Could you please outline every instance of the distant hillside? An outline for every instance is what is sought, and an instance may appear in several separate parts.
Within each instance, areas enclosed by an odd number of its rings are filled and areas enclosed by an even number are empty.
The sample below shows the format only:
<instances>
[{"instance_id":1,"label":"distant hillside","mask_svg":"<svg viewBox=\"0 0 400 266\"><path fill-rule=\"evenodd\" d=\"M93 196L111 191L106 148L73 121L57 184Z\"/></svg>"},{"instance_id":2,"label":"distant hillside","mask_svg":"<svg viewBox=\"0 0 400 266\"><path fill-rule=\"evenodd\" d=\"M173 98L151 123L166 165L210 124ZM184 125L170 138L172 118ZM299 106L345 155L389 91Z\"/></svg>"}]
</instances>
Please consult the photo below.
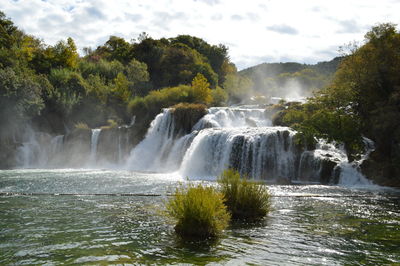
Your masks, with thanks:
<instances>
[{"instance_id":1,"label":"distant hillside","mask_svg":"<svg viewBox=\"0 0 400 266\"><path fill-rule=\"evenodd\" d=\"M265 63L248 68L241 71L239 73L242 77L250 79L252 83L252 90L257 94L267 96L289 97L304 96L310 96L314 90L319 89L325 86L329 83L337 69L342 57L337 57L332 60L327 62L320 62L314 65L308 64L302 64L293 62L283 63Z\"/></svg>"}]
</instances>

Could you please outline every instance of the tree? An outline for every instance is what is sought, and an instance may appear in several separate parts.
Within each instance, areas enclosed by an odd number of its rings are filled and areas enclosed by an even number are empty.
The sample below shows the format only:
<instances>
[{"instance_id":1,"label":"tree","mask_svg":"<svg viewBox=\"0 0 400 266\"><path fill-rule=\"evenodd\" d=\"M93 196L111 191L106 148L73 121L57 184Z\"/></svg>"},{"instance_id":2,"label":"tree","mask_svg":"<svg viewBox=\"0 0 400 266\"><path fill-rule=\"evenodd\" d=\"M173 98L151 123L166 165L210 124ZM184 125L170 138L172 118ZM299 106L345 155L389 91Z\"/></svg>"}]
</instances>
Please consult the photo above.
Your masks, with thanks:
<instances>
[{"instance_id":1,"label":"tree","mask_svg":"<svg viewBox=\"0 0 400 266\"><path fill-rule=\"evenodd\" d=\"M41 87L35 76L30 75L27 73L19 73L10 68L6 68L4 69L0 69L0 118L1 130L0 139L9 133L12 132L19 122L26 121L36 115L38 115L44 106L41 96Z\"/></svg>"},{"instance_id":2,"label":"tree","mask_svg":"<svg viewBox=\"0 0 400 266\"><path fill-rule=\"evenodd\" d=\"M0 11L0 48L3 48L10 49L14 41L13 36L13 34L17 31L17 27L15 27L12 21L6 18L5 14L4 13Z\"/></svg>"},{"instance_id":3,"label":"tree","mask_svg":"<svg viewBox=\"0 0 400 266\"><path fill-rule=\"evenodd\" d=\"M283 120L287 122L291 120L290 125L297 122L297 127L304 132L309 131L316 135L344 143L348 153L351 156L362 151L361 133L375 141L377 154L382 158L392 161L400 160L400 151L396 150L394 143L400 143L400 126L398 122L400 118L400 78L399 74L400 66L400 35L393 24L381 24L372 28L365 36L365 42L363 46L352 47L351 53L343 59L330 85L317 93L315 98L306 107L313 107L308 112L304 109L296 112L304 112L302 121L296 121L293 110L288 110ZM391 165L385 168L395 169L400 173L400 167Z\"/></svg>"},{"instance_id":4,"label":"tree","mask_svg":"<svg viewBox=\"0 0 400 266\"><path fill-rule=\"evenodd\" d=\"M110 36L109 40L106 42L104 46L107 51L109 54L109 60L117 60L123 63L128 63L132 58L132 49L131 45L122 38L115 36Z\"/></svg>"},{"instance_id":5,"label":"tree","mask_svg":"<svg viewBox=\"0 0 400 266\"><path fill-rule=\"evenodd\" d=\"M62 67L75 68L77 65L77 61L79 56L77 52L77 48L73 39L69 37L68 39L67 37L67 41L68 42L60 41L53 47L52 48L54 55L54 60L53 67Z\"/></svg>"},{"instance_id":6,"label":"tree","mask_svg":"<svg viewBox=\"0 0 400 266\"><path fill-rule=\"evenodd\" d=\"M146 95L151 87L150 88L149 79L149 74L147 70L147 65L134 59L133 58L125 68L124 72L127 78L130 83L129 88L132 94L141 96Z\"/></svg>"},{"instance_id":7,"label":"tree","mask_svg":"<svg viewBox=\"0 0 400 266\"><path fill-rule=\"evenodd\" d=\"M122 73L118 73L117 77L114 80L115 85L113 91L117 97L118 98L123 102L126 102L126 104L131 96L131 92L129 90L129 82L125 75Z\"/></svg>"},{"instance_id":8,"label":"tree","mask_svg":"<svg viewBox=\"0 0 400 266\"><path fill-rule=\"evenodd\" d=\"M200 103L208 105L213 99L212 100L210 85L207 80L202 74L198 73L193 80L191 85L192 85L194 100L195 103Z\"/></svg>"}]
</instances>

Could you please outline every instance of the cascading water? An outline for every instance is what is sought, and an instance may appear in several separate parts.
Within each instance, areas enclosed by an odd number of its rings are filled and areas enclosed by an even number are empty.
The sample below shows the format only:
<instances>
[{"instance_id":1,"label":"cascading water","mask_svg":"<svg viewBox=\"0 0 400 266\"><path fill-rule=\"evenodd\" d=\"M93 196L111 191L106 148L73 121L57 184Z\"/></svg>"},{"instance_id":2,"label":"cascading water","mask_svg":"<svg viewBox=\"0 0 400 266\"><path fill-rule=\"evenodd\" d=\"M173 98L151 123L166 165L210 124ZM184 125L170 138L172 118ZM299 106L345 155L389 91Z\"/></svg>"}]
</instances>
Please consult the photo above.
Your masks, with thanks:
<instances>
[{"instance_id":1,"label":"cascading water","mask_svg":"<svg viewBox=\"0 0 400 266\"><path fill-rule=\"evenodd\" d=\"M369 139L364 137L363 140L365 148L365 152L363 156L358 160L351 163L346 160L341 161L338 167L341 169L340 178L338 184L345 186L359 186L366 187L376 186L369 180L360 172L359 167L362 163L362 162L368 158L371 152L375 150L375 146L373 141Z\"/></svg>"},{"instance_id":2,"label":"cascading water","mask_svg":"<svg viewBox=\"0 0 400 266\"><path fill-rule=\"evenodd\" d=\"M63 144L63 135L60 135L53 137L45 133L39 132L35 132L29 127L27 127L23 135L23 141L21 146L17 150L16 159L17 167L25 168L40 167L48 167L55 159L58 153L61 152Z\"/></svg>"},{"instance_id":3,"label":"cascading water","mask_svg":"<svg viewBox=\"0 0 400 266\"><path fill-rule=\"evenodd\" d=\"M219 174L226 168L231 167L238 169L242 174L246 174L253 178L273 180L281 178L287 178L291 179L295 177L295 155L292 138L295 133L288 128L282 127L248 127L244 128L214 128L202 130L197 136L186 153L181 169L181 173L185 176L215 176Z\"/></svg>"},{"instance_id":4,"label":"cascading water","mask_svg":"<svg viewBox=\"0 0 400 266\"><path fill-rule=\"evenodd\" d=\"M255 179L261 179L273 182L316 183L337 183L343 182L345 176L353 175L354 183L361 182L359 177L354 174L348 174L350 168L346 166L347 158L345 151L321 140L315 150L307 150L294 144L293 138L297 132L289 128L271 126L271 120L267 117L264 109L249 107L214 107L209 109L207 114L195 124L190 134L180 135L171 109L166 109L154 119L144 140L132 150L126 168L137 171L168 172L178 171L182 176L189 177L214 178L227 168L231 167L239 170L241 174L245 174ZM358 176L362 176L353 166Z\"/></svg>"},{"instance_id":5,"label":"cascading water","mask_svg":"<svg viewBox=\"0 0 400 266\"><path fill-rule=\"evenodd\" d=\"M45 157L45 153L43 152L34 132L33 133L32 131L27 140L22 143L22 144L17 150L16 160L18 167L27 168L34 167L32 166L38 165L42 165L42 158Z\"/></svg>"},{"instance_id":6,"label":"cascading water","mask_svg":"<svg viewBox=\"0 0 400 266\"><path fill-rule=\"evenodd\" d=\"M164 111L155 118L151 124L144 140L137 145L131 152L130 156L127 161L127 168L138 171L167 172L176 171L178 168L183 155L192 138L190 134L181 138L177 138L174 120L170 109L164 109Z\"/></svg>"},{"instance_id":7,"label":"cascading water","mask_svg":"<svg viewBox=\"0 0 400 266\"><path fill-rule=\"evenodd\" d=\"M90 164L96 164L97 154L98 139L101 132L101 129L92 129L91 141L90 158Z\"/></svg>"},{"instance_id":8,"label":"cascading water","mask_svg":"<svg viewBox=\"0 0 400 266\"><path fill-rule=\"evenodd\" d=\"M209 108L208 113L195 125L194 129L199 130L210 127L217 128L247 127L256 127L271 126L272 124L270 119L265 116L265 109L253 108L249 106L248 108L242 107L213 107Z\"/></svg>"},{"instance_id":9,"label":"cascading water","mask_svg":"<svg viewBox=\"0 0 400 266\"><path fill-rule=\"evenodd\" d=\"M130 148L129 127L122 127L105 130L95 129L91 131L75 131L65 137L61 135L52 137L48 134L26 130L25 140L18 150L17 159L19 167L66 167L69 163L73 167L89 166L120 167L136 171L151 172L179 172L182 176L196 178L215 177L228 167L234 168L254 179L260 179L272 182L297 183L336 183L344 185L367 185L371 183L358 171L361 161L349 163L344 150L321 140L315 150L307 150L294 143L295 130L285 127L273 127L264 109L249 107L212 107L193 127L190 133L186 134L181 125L176 123L173 109L164 109L153 121L144 139L126 155ZM369 141L367 146L373 146Z\"/></svg>"}]
</instances>

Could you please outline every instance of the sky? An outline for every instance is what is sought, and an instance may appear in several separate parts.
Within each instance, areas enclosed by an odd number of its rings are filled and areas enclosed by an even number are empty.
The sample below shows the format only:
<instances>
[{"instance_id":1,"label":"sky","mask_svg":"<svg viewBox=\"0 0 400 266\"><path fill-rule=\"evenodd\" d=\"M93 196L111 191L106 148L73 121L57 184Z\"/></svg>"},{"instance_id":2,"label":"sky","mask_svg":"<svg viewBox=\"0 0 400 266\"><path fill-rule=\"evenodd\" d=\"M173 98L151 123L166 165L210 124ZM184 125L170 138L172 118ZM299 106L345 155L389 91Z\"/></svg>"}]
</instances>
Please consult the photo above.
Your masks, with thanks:
<instances>
[{"instance_id":1,"label":"sky","mask_svg":"<svg viewBox=\"0 0 400 266\"><path fill-rule=\"evenodd\" d=\"M72 36L81 52L84 46L94 48L106 42L111 35L122 37L129 41L136 39L142 31L154 38L175 37L180 34L189 34L203 39L211 44L223 44L229 47L230 60L235 63L238 69L242 69L265 62L296 62L313 64L322 61L328 61L339 55L339 47L354 41L362 43L365 34L372 26L385 22L400 24L400 0L274 0L247 0L243 1L219 0L90 0L0 0L0 9L22 30L44 40L47 44L52 45L61 40Z\"/></svg>"}]
</instances>

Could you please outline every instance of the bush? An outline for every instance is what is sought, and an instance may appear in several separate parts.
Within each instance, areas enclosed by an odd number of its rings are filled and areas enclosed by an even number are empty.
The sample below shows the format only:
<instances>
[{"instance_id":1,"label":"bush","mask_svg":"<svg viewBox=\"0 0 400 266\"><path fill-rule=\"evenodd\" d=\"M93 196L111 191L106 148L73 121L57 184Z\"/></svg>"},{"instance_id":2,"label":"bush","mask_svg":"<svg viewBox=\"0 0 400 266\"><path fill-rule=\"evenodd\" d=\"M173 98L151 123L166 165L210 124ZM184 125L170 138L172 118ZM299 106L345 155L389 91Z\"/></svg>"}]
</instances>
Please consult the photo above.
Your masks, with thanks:
<instances>
[{"instance_id":1,"label":"bush","mask_svg":"<svg viewBox=\"0 0 400 266\"><path fill-rule=\"evenodd\" d=\"M83 122L79 122L74 125L76 129L91 130L87 124Z\"/></svg>"},{"instance_id":2,"label":"bush","mask_svg":"<svg viewBox=\"0 0 400 266\"><path fill-rule=\"evenodd\" d=\"M263 218L270 211L270 196L266 186L258 183L249 181L246 177L241 178L239 172L233 169L229 169L224 171L218 179L218 182L221 187L221 191L224 196L227 207L233 219L256 220Z\"/></svg>"},{"instance_id":3,"label":"bush","mask_svg":"<svg viewBox=\"0 0 400 266\"><path fill-rule=\"evenodd\" d=\"M175 220L176 222L175 230L178 235L184 238L191 237L204 239L218 236L227 227L230 220L230 216L224 203L223 195L214 188L212 187L206 187L200 184L198 185L190 185L186 187L181 186L176 189L175 194L166 204L167 214Z\"/></svg>"},{"instance_id":4,"label":"bush","mask_svg":"<svg viewBox=\"0 0 400 266\"><path fill-rule=\"evenodd\" d=\"M100 127L102 130L106 129L110 129L117 128L118 126L118 122L113 119L108 119L107 121L108 125Z\"/></svg>"},{"instance_id":5,"label":"bush","mask_svg":"<svg viewBox=\"0 0 400 266\"><path fill-rule=\"evenodd\" d=\"M228 95L226 91L220 87L216 87L218 88L211 90L211 94L212 98L211 106L226 106L228 99Z\"/></svg>"},{"instance_id":6,"label":"bush","mask_svg":"<svg viewBox=\"0 0 400 266\"><path fill-rule=\"evenodd\" d=\"M172 106L172 110L175 123L177 125L176 129L183 130L185 134L186 134L190 133L193 127L203 116L207 114L207 108L205 105L201 104L179 103L179 104Z\"/></svg>"}]
</instances>

